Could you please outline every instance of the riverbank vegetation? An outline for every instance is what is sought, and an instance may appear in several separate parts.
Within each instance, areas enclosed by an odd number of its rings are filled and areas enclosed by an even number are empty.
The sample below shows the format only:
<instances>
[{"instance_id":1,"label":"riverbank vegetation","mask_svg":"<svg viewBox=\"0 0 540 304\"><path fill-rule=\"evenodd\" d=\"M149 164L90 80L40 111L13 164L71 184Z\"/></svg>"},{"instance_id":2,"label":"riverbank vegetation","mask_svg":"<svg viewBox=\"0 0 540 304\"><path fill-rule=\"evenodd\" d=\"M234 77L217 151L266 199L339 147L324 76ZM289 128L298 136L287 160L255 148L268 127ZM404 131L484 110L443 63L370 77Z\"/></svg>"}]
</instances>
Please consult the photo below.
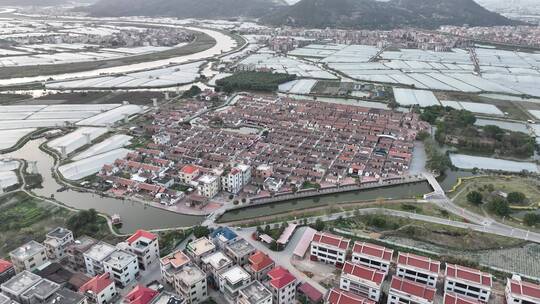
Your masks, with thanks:
<instances>
[{"instance_id":1,"label":"riverbank vegetation","mask_svg":"<svg viewBox=\"0 0 540 304\"><path fill-rule=\"evenodd\" d=\"M283 73L262 72L249 71L245 72L238 72L233 75L216 81L216 84L219 89L225 92L230 93L237 91L255 91L272 92L277 90L279 85L289 81L294 80L297 76Z\"/></svg>"}]
</instances>

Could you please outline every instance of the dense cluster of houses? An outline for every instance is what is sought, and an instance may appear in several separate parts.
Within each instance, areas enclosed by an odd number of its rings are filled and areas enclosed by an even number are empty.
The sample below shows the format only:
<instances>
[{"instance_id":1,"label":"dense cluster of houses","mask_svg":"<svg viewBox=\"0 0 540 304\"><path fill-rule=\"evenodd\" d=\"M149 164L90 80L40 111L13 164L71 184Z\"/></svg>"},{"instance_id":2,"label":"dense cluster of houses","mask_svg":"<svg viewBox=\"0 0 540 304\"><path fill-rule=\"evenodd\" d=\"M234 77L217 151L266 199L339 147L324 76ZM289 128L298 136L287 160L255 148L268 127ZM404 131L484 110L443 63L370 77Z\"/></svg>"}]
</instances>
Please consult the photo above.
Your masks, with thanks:
<instances>
[{"instance_id":1,"label":"dense cluster of houses","mask_svg":"<svg viewBox=\"0 0 540 304\"><path fill-rule=\"evenodd\" d=\"M246 197L302 189L306 183L333 186L377 181L381 179L400 177L408 170L413 155L414 141L418 133L429 126L418 119L418 115L357 106L294 100L278 97L242 96L234 105L223 110L203 114L194 125L183 123L188 111L182 109L171 111L161 111L153 116L153 123L145 127L146 135L152 136L153 142L111 165L105 166L100 173L101 177L113 183L115 192L120 195L131 193L146 194L166 203L175 203L186 195L185 203L192 205L204 203L222 191L235 195L240 194ZM196 102L186 103L190 111L197 108ZM259 132L241 132L246 127ZM178 189L192 189L186 192Z\"/></svg>"},{"instance_id":2,"label":"dense cluster of houses","mask_svg":"<svg viewBox=\"0 0 540 304\"><path fill-rule=\"evenodd\" d=\"M310 256L311 260L334 265L342 270L339 282L339 287L331 290L327 299L327 303L334 304L368 304L381 303L383 294L383 286L388 277L389 285L386 303L391 304L411 303L418 304L434 304L438 288L443 287L443 304L473 304L490 303L493 284L493 278L491 274L475 269L463 266L447 263L443 272L440 262L430 258L410 253L398 252L395 259L394 250L368 243L356 241L351 247L351 240L329 233L319 232L314 235L311 243ZM540 286L535 284L523 281L519 276L515 275L507 279L505 294L507 303L525 304L540 303Z\"/></svg>"}]
</instances>

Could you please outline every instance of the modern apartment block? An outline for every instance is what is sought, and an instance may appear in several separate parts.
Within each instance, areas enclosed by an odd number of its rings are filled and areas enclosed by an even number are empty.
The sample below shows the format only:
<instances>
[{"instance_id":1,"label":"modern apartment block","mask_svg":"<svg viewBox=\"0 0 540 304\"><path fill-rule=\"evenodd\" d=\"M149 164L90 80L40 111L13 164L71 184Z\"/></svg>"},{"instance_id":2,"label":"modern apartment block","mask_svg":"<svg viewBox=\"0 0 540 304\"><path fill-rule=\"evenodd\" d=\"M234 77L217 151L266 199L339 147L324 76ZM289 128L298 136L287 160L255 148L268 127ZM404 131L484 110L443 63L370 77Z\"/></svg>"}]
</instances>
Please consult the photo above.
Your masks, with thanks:
<instances>
[{"instance_id":1,"label":"modern apartment block","mask_svg":"<svg viewBox=\"0 0 540 304\"><path fill-rule=\"evenodd\" d=\"M80 271L85 273L86 269L86 265L85 261L84 254L87 251L93 246L99 242L97 240L88 236L82 236L76 240L72 243L68 245L66 249L67 265L70 269L76 272Z\"/></svg>"},{"instance_id":2,"label":"modern apartment block","mask_svg":"<svg viewBox=\"0 0 540 304\"><path fill-rule=\"evenodd\" d=\"M70 244L74 242L73 233L69 230L62 227L58 227L46 234L46 238L43 243L46 248L46 253L50 261L59 261L63 260L66 256L66 249Z\"/></svg>"},{"instance_id":3,"label":"modern apartment block","mask_svg":"<svg viewBox=\"0 0 540 304\"><path fill-rule=\"evenodd\" d=\"M16 272L19 273L25 270L32 271L43 265L49 261L46 254L46 248L41 244L34 241L30 241L24 245L10 252L10 257Z\"/></svg>"},{"instance_id":4,"label":"modern apartment block","mask_svg":"<svg viewBox=\"0 0 540 304\"><path fill-rule=\"evenodd\" d=\"M261 251L257 251L249 257L249 265L245 265L251 275L256 280L262 281L266 278L269 271L275 267L274 261L266 254Z\"/></svg>"},{"instance_id":5,"label":"modern apartment block","mask_svg":"<svg viewBox=\"0 0 540 304\"><path fill-rule=\"evenodd\" d=\"M397 270L396 272L397 276L432 287L435 287L440 271L440 262L427 257L420 256L413 254L400 252L397 261Z\"/></svg>"},{"instance_id":6,"label":"modern apartment block","mask_svg":"<svg viewBox=\"0 0 540 304\"><path fill-rule=\"evenodd\" d=\"M190 259L187 255L180 251L176 251L165 257L161 258L160 263L160 268L162 280L168 284L175 285L175 280L174 275L182 270L183 267L190 264Z\"/></svg>"},{"instance_id":7,"label":"modern apartment block","mask_svg":"<svg viewBox=\"0 0 540 304\"><path fill-rule=\"evenodd\" d=\"M22 301L22 294L28 289L34 286L43 279L39 276L26 270L24 270L6 282L3 283L0 288L3 294L10 298L12 300L20 302Z\"/></svg>"},{"instance_id":8,"label":"modern apartment block","mask_svg":"<svg viewBox=\"0 0 540 304\"><path fill-rule=\"evenodd\" d=\"M184 298L185 298L188 304L196 304L200 303L204 301L208 298L207 281L207 275L200 269L195 265L185 265L181 270L174 275L174 287L176 292Z\"/></svg>"},{"instance_id":9,"label":"modern apartment block","mask_svg":"<svg viewBox=\"0 0 540 304\"><path fill-rule=\"evenodd\" d=\"M507 279L507 283L506 285L505 292L507 304L533 304L540 303L540 285L527 282L521 280L521 277L517 276L513 276L511 279Z\"/></svg>"},{"instance_id":10,"label":"modern apartment block","mask_svg":"<svg viewBox=\"0 0 540 304\"><path fill-rule=\"evenodd\" d=\"M278 266L270 271L268 274L269 279L268 284L269 288L273 295L274 304L292 304L296 303L296 291L297 281L296 277L291 274L288 270L280 266Z\"/></svg>"},{"instance_id":11,"label":"modern apartment block","mask_svg":"<svg viewBox=\"0 0 540 304\"><path fill-rule=\"evenodd\" d=\"M219 287L219 274L233 267L234 263L230 258L221 251L218 251L210 255L203 257L201 265L202 269L207 273L211 282L214 286Z\"/></svg>"},{"instance_id":12,"label":"modern apartment block","mask_svg":"<svg viewBox=\"0 0 540 304\"><path fill-rule=\"evenodd\" d=\"M458 265L451 264L447 264L445 274L446 277L445 282L445 292L451 292L464 295L478 300L484 302L488 302L491 294L492 282L492 275L478 270Z\"/></svg>"},{"instance_id":13,"label":"modern apartment block","mask_svg":"<svg viewBox=\"0 0 540 304\"><path fill-rule=\"evenodd\" d=\"M219 289L223 294L225 298L229 303L233 304L237 303L237 299L240 290L249 284L252 280L251 276L240 266L237 265L221 273L219 277Z\"/></svg>"},{"instance_id":14,"label":"modern apartment block","mask_svg":"<svg viewBox=\"0 0 540 304\"><path fill-rule=\"evenodd\" d=\"M226 254L230 256L234 261L238 265L242 266L248 263L250 257L256 250L250 243L243 239L237 239L237 240L225 246L225 250Z\"/></svg>"},{"instance_id":15,"label":"modern apartment block","mask_svg":"<svg viewBox=\"0 0 540 304\"><path fill-rule=\"evenodd\" d=\"M380 298L382 285L385 277L385 273L381 271L362 265L352 263L347 261L343 268L340 280L340 289L351 292L353 293L372 300L378 302Z\"/></svg>"},{"instance_id":16,"label":"modern apartment block","mask_svg":"<svg viewBox=\"0 0 540 304\"><path fill-rule=\"evenodd\" d=\"M158 261L160 257L158 237L157 235L147 231L143 230L138 230L126 240L127 247L126 249L136 255L139 263L139 268L144 270L148 268L151 264Z\"/></svg>"},{"instance_id":17,"label":"modern apartment block","mask_svg":"<svg viewBox=\"0 0 540 304\"><path fill-rule=\"evenodd\" d=\"M193 241L186 246L186 251L187 253L195 263L200 264L202 258L211 254L216 251L216 247L207 237L203 237Z\"/></svg>"},{"instance_id":18,"label":"modern apartment block","mask_svg":"<svg viewBox=\"0 0 540 304\"><path fill-rule=\"evenodd\" d=\"M358 264L362 265L379 270L385 273L385 275L388 274L392 260L393 253L394 251L385 247L363 242L356 241L353 246L352 253L352 262Z\"/></svg>"},{"instance_id":19,"label":"modern apartment block","mask_svg":"<svg viewBox=\"0 0 540 304\"><path fill-rule=\"evenodd\" d=\"M258 281L252 281L251 283L239 290L239 294L237 300L237 304L272 304L272 296L271 292L267 289Z\"/></svg>"},{"instance_id":20,"label":"modern apartment block","mask_svg":"<svg viewBox=\"0 0 540 304\"><path fill-rule=\"evenodd\" d=\"M116 287L114 281L110 277L110 273L105 273L94 277L79 288L79 292L84 294L87 296L89 303L98 304L104 304L111 303L114 298L116 297L117 293Z\"/></svg>"},{"instance_id":21,"label":"modern apartment block","mask_svg":"<svg viewBox=\"0 0 540 304\"><path fill-rule=\"evenodd\" d=\"M106 258L114 252L117 251L116 247L104 242L100 242L94 245L83 254L85 261L86 269L86 273L91 276L96 276L96 275L104 273L105 271L103 263Z\"/></svg>"},{"instance_id":22,"label":"modern apartment block","mask_svg":"<svg viewBox=\"0 0 540 304\"><path fill-rule=\"evenodd\" d=\"M391 281L387 304L401 304L405 303L416 304L433 304L436 292L435 288L428 286L424 284L408 280L397 276L393 276Z\"/></svg>"},{"instance_id":23,"label":"modern apartment block","mask_svg":"<svg viewBox=\"0 0 540 304\"><path fill-rule=\"evenodd\" d=\"M111 253L108 257L103 260L103 266L105 272L110 274L112 279L116 282L117 285L123 287L127 286L137 278L139 274L139 265L137 257L135 254L122 250L118 250Z\"/></svg>"},{"instance_id":24,"label":"modern apartment block","mask_svg":"<svg viewBox=\"0 0 540 304\"><path fill-rule=\"evenodd\" d=\"M347 251L349 247L350 240L342 237L333 235L329 233L319 232L314 235L311 244L311 254L310 258L314 261L320 261L328 264L332 264L338 267L342 267L345 262Z\"/></svg>"}]
</instances>

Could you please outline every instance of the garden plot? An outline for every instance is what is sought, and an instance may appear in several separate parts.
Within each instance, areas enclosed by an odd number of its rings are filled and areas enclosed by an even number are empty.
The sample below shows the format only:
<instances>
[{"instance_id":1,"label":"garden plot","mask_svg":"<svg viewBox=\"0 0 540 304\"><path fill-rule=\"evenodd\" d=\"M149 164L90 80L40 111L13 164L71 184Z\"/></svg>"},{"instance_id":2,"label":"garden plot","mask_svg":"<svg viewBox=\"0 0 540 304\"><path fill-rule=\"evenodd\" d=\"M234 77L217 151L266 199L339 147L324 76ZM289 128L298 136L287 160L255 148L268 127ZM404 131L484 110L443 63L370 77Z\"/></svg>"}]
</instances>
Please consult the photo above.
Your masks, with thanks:
<instances>
[{"instance_id":1,"label":"garden plot","mask_svg":"<svg viewBox=\"0 0 540 304\"><path fill-rule=\"evenodd\" d=\"M418 105L421 107L425 107L437 105L440 105L439 101L431 91L419 90L406 89L400 88L393 88L395 99L397 103L403 106L407 106Z\"/></svg>"},{"instance_id":2,"label":"garden plot","mask_svg":"<svg viewBox=\"0 0 540 304\"><path fill-rule=\"evenodd\" d=\"M82 127L68 134L53 140L47 143L47 147L48 146L52 148L61 153L66 155L86 145L89 145L92 141L101 136L107 133L107 128L102 128Z\"/></svg>"},{"instance_id":3,"label":"garden plot","mask_svg":"<svg viewBox=\"0 0 540 304\"><path fill-rule=\"evenodd\" d=\"M97 173L101 170L104 165L114 163L115 160L123 158L129 153L133 151L130 150L121 148L122 149L117 149L93 156L64 165L59 167L59 171L63 177L69 180L79 180Z\"/></svg>"},{"instance_id":4,"label":"garden plot","mask_svg":"<svg viewBox=\"0 0 540 304\"><path fill-rule=\"evenodd\" d=\"M317 80L309 79L302 79L300 80L294 80L286 83L279 86L279 91L281 92L295 94L305 94L303 95L309 94L317 82Z\"/></svg>"},{"instance_id":5,"label":"garden plot","mask_svg":"<svg viewBox=\"0 0 540 304\"><path fill-rule=\"evenodd\" d=\"M128 146L131 142L129 141L133 138L131 136L123 135L115 135L108 138L103 141L92 146L86 150L71 158L76 161L91 157L97 155Z\"/></svg>"},{"instance_id":6,"label":"garden plot","mask_svg":"<svg viewBox=\"0 0 540 304\"><path fill-rule=\"evenodd\" d=\"M119 107L86 119L79 121L76 125L101 126L106 126L111 125L123 119L132 115L137 114L143 111L143 108L137 105L124 105Z\"/></svg>"},{"instance_id":7,"label":"garden plot","mask_svg":"<svg viewBox=\"0 0 540 304\"><path fill-rule=\"evenodd\" d=\"M524 170L535 173L540 173L540 171L535 163L529 162L521 162L505 160L493 158L475 156L460 154L450 154L450 158L453 165L461 169L471 169L475 168L489 170L498 170L510 172L520 172Z\"/></svg>"},{"instance_id":8,"label":"garden plot","mask_svg":"<svg viewBox=\"0 0 540 304\"><path fill-rule=\"evenodd\" d=\"M301 77L323 79L339 79L336 76L319 68L318 66L302 62L293 58L278 56L272 53L257 53L246 58L239 63L240 66L248 67L250 69L267 69L282 73L293 74Z\"/></svg>"},{"instance_id":9,"label":"garden plot","mask_svg":"<svg viewBox=\"0 0 540 304\"><path fill-rule=\"evenodd\" d=\"M35 131L37 129L33 128L28 128L26 129L4 130L0 130L0 149L7 149L13 147L20 140L25 136Z\"/></svg>"}]
</instances>

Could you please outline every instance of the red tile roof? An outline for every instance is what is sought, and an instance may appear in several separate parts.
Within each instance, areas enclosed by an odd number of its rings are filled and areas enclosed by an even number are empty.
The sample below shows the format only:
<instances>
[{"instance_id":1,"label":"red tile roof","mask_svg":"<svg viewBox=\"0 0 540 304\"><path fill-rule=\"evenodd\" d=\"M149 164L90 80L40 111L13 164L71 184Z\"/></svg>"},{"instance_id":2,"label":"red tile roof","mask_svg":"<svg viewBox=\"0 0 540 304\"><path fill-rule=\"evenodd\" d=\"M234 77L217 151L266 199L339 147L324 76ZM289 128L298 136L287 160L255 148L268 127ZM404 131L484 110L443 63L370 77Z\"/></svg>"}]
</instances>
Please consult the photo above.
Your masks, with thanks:
<instances>
[{"instance_id":1,"label":"red tile roof","mask_svg":"<svg viewBox=\"0 0 540 304\"><path fill-rule=\"evenodd\" d=\"M98 294L102 292L105 288L109 287L113 282L110 278L110 277L109 273L105 273L94 277L80 287L79 292L84 293L88 291L92 291L94 294Z\"/></svg>"},{"instance_id":2,"label":"red tile roof","mask_svg":"<svg viewBox=\"0 0 540 304\"><path fill-rule=\"evenodd\" d=\"M319 233L321 232L317 233L313 236L312 242L315 242L340 248L340 249L345 250L349 247L349 244L350 240L345 238L328 233Z\"/></svg>"},{"instance_id":3,"label":"red tile roof","mask_svg":"<svg viewBox=\"0 0 540 304\"><path fill-rule=\"evenodd\" d=\"M157 239L157 235L147 231L138 229L132 236L131 236L127 239L127 243L131 245L131 244L135 242L140 238L144 238L149 239L152 241L156 239Z\"/></svg>"},{"instance_id":4,"label":"red tile roof","mask_svg":"<svg viewBox=\"0 0 540 304\"><path fill-rule=\"evenodd\" d=\"M540 285L534 284L529 282L525 282L520 280L510 279L509 278L507 284L511 285L510 286L511 293L516 296L525 297L536 299L539 303L540 301Z\"/></svg>"},{"instance_id":5,"label":"red tile roof","mask_svg":"<svg viewBox=\"0 0 540 304\"><path fill-rule=\"evenodd\" d=\"M433 260L430 258L412 254L410 253L404 253L400 252L397 261L398 265L404 265L414 267L426 271L434 273L439 273L440 269L440 262Z\"/></svg>"},{"instance_id":6,"label":"red tile roof","mask_svg":"<svg viewBox=\"0 0 540 304\"><path fill-rule=\"evenodd\" d=\"M147 304L151 302L151 301L159 292L155 290L145 287L141 285L137 285L132 291L125 296L126 303L131 304Z\"/></svg>"},{"instance_id":7,"label":"red tile roof","mask_svg":"<svg viewBox=\"0 0 540 304\"><path fill-rule=\"evenodd\" d=\"M274 264L274 262L269 256L259 250L252 255L250 256L249 261L251 265L251 269L255 272L258 272Z\"/></svg>"},{"instance_id":8,"label":"red tile roof","mask_svg":"<svg viewBox=\"0 0 540 304\"><path fill-rule=\"evenodd\" d=\"M394 251L385 247L372 244L363 242L358 242L358 241L354 243L353 249L353 253L356 253L365 255L385 261L390 263Z\"/></svg>"},{"instance_id":9,"label":"red tile roof","mask_svg":"<svg viewBox=\"0 0 540 304\"><path fill-rule=\"evenodd\" d=\"M328 293L327 303L332 304L375 304L375 302L371 300L362 297L336 288L334 288Z\"/></svg>"},{"instance_id":10,"label":"red tile roof","mask_svg":"<svg viewBox=\"0 0 540 304\"><path fill-rule=\"evenodd\" d=\"M188 174L192 174L198 171L199 170L198 167L191 165L185 165L181 170L182 173Z\"/></svg>"},{"instance_id":11,"label":"red tile roof","mask_svg":"<svg viewBox=\"0 0 540 304\"><path fill-rule=\"evenodd\" d=\"M323 294L314 287L308 283L307 282L302 284L301 284L298 290L305 295L314 303L319 303L323 298Z\"/></svg>"},{"instance_id":12,"label":"red tile roof","mask_svg":"<svg viewBox=\"0 0 540 304\"><path fill-rule=\"evenodd\" d=\"M433 301L436 291L435 289L422 284L405 279L395 276L393 276L390 287L390 292L395 291L425 299L430 302L434 302Z\"/></svg>"},{"instance_id":13,"label":"red tile roof","mask_svg":"<svg viewBox=\"0 0 540 304\"><path fill-rule=\"evenodd\" d=\"M444 296L444 299L443 304L480 304L482 303L476 300L476 299L457 294L456 293L446 292Z\"/></svg>"},{"instance_id":14,"label":"red tile roof","mask_svg":"<svg viewBox=\"0 0 540 304\"><path fill-rule=\"evenodd\" d=\"M296 277L295 277L286 269L280 266L278 266L270 271L268 274L271 280L270 283L273 287L277 289L281 289L286 286L296 281Z\"/></svg>"},{"instance_id":15,"label":"red tile roof","mask_svg":"<svg viewBox=\"0 0 540 304\"><path fill-rule=\"evenodd\" d=\"M13 267L13 264L11 262L1 259L0 260L0 273L4 273L7 270Z\"/></svg>"},{"instance_id":16,"label":"red tile roof","mask_svg":"<svg viewBox=\"0 0 540 304\"><path fill-rule=\"evenodd\" d=\"M351 263L347 261L343 267L342 272L362 279L370 281L380 286L384 280L385 274L384 272L360 265Z\"/></svg>"},{"instance_id":17,"label":"red tile roof","mask_svg":"<svg viewBox=\"0 0 540 304\"><path fill-rule=\"evenodd\" d=\"M481 285L487 287L492 287L492 275L478 270L458 265L452 264L446 264L446 277L449 278L458 279L466 281L476 285Z\"/></svg>"}]
</instances>

